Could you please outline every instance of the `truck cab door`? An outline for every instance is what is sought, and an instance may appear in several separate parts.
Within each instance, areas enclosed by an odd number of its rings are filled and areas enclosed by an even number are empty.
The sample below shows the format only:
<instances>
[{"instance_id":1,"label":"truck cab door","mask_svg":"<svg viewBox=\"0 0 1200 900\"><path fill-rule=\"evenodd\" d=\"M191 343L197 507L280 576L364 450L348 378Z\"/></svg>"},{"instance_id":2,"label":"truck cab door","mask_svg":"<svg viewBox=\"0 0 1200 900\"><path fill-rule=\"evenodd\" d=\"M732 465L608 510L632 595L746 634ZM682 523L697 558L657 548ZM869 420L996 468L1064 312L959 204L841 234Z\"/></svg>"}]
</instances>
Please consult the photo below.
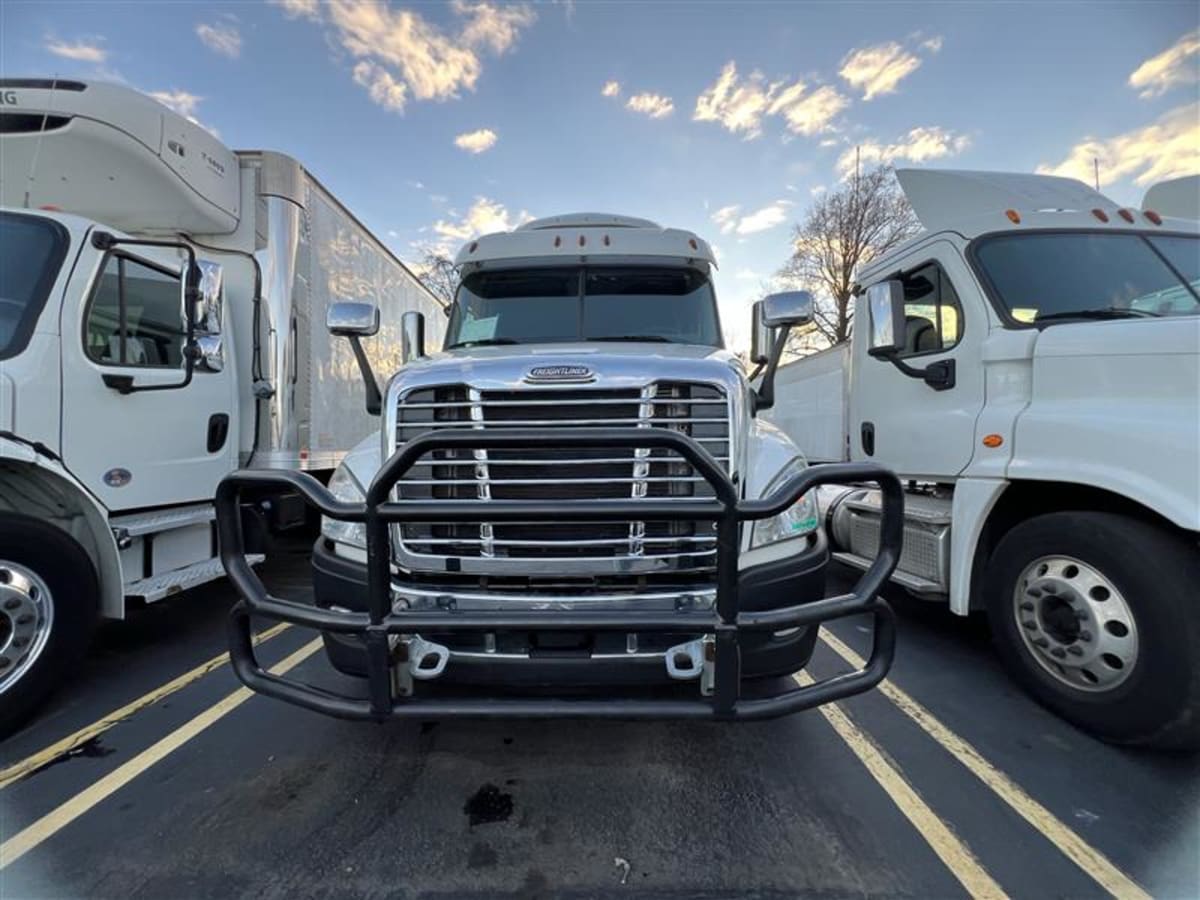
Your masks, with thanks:
<instances>
[{"instance_id":1,"label":"truck cab door","mask_svg":"<svg viewBox=\"0 0 1200 900\"><path fill-rule=\"evenodd\" d=\"M180 384L184 379L184 319L181 262L177 251L155 248L118 246L99 256L94 267L76 276L62 319L62 455L66 465L112 512L212 500L218 480L235 466L237 444L233 366L221 364L218 342L211 333L201 339L210 359L197 361L190 384L174 389L121 393L116 387L124 377L136 387ZM221 318L215 313L206 317L211 323Z\"/></svg>"},{"instance_id":2,"label":"truck cab door","mask_svg":"<svg viewBox=\"0 0 1200 900\"><path fill-rule=\"evenodd\" d=\"M967 467L974 451L975 423L984 403L984 382L979 350L986 335L987 319L974 280L954 245L945 240L923 245L899 261L899 274L888 274L887 279L900 281L904 288L904 348L895 355L898 361L917 371L940 361L954 361L954 385L940 390L905 372L895 362L868 354L868 333L865 295L859 298L851 378L850 437L852 459L877 461L904 476L932 480L951 478Z\"/></svg>"}]
</instances>

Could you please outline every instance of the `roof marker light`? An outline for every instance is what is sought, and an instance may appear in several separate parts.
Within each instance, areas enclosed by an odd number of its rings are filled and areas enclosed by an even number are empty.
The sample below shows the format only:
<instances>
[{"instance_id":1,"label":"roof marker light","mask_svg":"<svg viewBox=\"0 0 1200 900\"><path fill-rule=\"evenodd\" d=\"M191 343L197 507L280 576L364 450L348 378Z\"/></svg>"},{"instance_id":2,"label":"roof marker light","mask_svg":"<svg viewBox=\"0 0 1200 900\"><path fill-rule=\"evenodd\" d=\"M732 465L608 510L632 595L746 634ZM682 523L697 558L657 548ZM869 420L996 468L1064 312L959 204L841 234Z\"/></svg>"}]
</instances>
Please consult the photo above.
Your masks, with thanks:
<instances>
[{"instance_id":1,"label":"roof marker light","mask_svg":"<svg viewBox=\"0 0 1200 900\"><path fill-rule=\"evenodd\" d=\"M698 245L697 241L693 238L689 238L688 243L691 249L698 252Z\"/></svg>"},{"instance_id":2,"label":"roof marker light","mask_svg":"<svg viewBox=\"0 0 1200 900\"><path fill-rule=\"evenodd\" d=\"M60 212L62 211L60 207L52 204L46 204L38 207L39 210L46 211Z\"/></svg>"},{"instance_id":3,"label":"roof marker light","mask_svg":"<svg viewBox=\"0 0 1200 900\"><path fill-rule=\"evenodd\" d=\"M607 234L603 236L603 245L607 247L611 245L610 237Z\"/></svg>"},{"instance_id":4,"label":"roof marker light","mask_svg":"<svg viewBox=\"0 0 1200 900\"><path fill-rule=\"evenodd\" d=\"M1158 213L1152 210L1146 210L1142 213L1148 220L1157 226L1162 225L1162 218Z\"/></svg>"},{"instance_id":5,"label":"roof marker light","mask_svg":"<svg viewBox=\"0 0 1200 900\"><path fill-rule=\"evenodd\" d=\"M561 237L556 235L554 239L554 247L559 248L562 242Z\"/></svg>"},{"instance_id":6,"label":"roof marker light","mask_svg":"<svg viewBox=\"0 0 1200 900\"><path fill-rule=\"evenodd\" d=\"M578 244L580 247L584 247L586 243L586 237L581 234L578 239Z\"/></svg>"},{"instance_id":7,"label":"roof marker light","mask_svg":"<svg viewBox=\"0 0 1200 900\"><path fill-rule=\"evenodd\" d=\"M1094 208L1091 212L1094 217L1101 222L1106 223L1110 220L1106 212L1102 209L1098 208Z\"/></svg>"},{"instance_id":8,"label":"roof marker light","mask_svg":"<svg viewBox=\"0 0 1200 900\"><path fill-rule=\"evenodd\" d=\"M1014 224L1020 224L1021 220L1020 215L1014 209L1009 209L1005 211L1006 217Z\"/></svg>"},{"instance_id":9,"label":"roof marker light","mask_svg":"<svg viewBox=\"0 0 1200 900\"><path fill-rule=\"evenodd\" d=\"M468 252L473 254L477 250L478 246L478 242L472 242L468 249Z\"/></svg>"},{"instance_id":10,"label":"roof marker light","mask_svg":"<svg viewBox=\"0 0 1200 900\"><path fill-rule=\"evenodd\" d=\"M1127 222L1132 224L1134 221L1134 217L1132 213L1127 209L1118 209L1118 215Z\"/></svg>"}]
</instances>

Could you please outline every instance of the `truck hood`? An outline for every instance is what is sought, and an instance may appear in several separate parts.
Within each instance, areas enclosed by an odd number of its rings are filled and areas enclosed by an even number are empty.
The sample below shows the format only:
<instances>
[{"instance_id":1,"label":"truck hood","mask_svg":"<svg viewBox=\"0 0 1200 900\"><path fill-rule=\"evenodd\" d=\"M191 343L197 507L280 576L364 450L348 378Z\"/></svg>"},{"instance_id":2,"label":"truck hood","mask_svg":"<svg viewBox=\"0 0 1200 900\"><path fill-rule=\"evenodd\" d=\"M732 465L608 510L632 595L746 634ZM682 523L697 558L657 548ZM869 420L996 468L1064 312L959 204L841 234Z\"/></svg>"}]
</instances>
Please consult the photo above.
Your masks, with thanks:
<instances>
[{"instance_id":1,"label":"truck hood","mask_svg":"<svg viewBox=\"0 0 1200 900\"><path fill-rule=\"evenodd\" d=\"M1061 324L1042 330L1033 349L1030 403L1018 418L1009 476L1087 484L1128 496L1163 514L1183 528L1200 529L1200 345L1200 316Z\"/></svg>"},{"instance_id":2,"label":"truck hood","mask_svg":"<svg viewBox=\"0 0 1200 900\"><path fill-rule=\"evenodd\" d=\"M392 388L451 383L466 383L481 389L507 389L536 386L537 381L529 377L536 367L559 366L583 367L590 375L582 372L577 382L614 387L638 387L663 378L724 383L732 397L741 394L745 384L741 363L733 354L721 349L697 345L631 342L613 343L533 344L468 348L439 352L408 364L394 377Z\"/></svg>"}]
</instances>

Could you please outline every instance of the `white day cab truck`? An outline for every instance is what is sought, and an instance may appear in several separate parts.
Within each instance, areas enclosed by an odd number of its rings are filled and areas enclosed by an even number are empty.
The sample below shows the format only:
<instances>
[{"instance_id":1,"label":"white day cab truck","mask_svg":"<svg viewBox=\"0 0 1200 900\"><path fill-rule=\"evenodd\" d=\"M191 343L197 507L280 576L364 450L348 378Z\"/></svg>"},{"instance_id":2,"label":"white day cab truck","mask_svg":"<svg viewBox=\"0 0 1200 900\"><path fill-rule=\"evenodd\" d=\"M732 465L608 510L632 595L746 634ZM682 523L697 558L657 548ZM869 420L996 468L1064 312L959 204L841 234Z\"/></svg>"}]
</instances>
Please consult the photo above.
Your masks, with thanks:
<instances>
[{"instance_id":1,"label":"white day cab truck","mask_svg":"<svg viewBox=\"0 0 1200 900\"><path fill-rule=\"evenodd\" d=\"M1078 181L1047 176L902 169L897 176L926 231L860 272L852 342L780 367L773 418L814 461L871 460L893 469L905 484L904 550L892 580L917 597L945 603L958 615L985 609L1000 656L1014 677L1039 701L1087 731L1114 742L1193 748L1200 743L1200 233L1195 217L1200 178L1152 188L1144 210L1124 209ZM822 487L819 500L834 560L863 569L875 555L880 524L878 493L866 486Z\"/></svg>"},{"instance_id":2,"label":"white day cab truck","mask_svg":"<svg viewBox=\"0 0 1200 900\"><path fill-rule=\"evenodd\" d=\"M802 292L772 295L761 313L779 332L763 384L752 390L739 359L724 349L711 276L715 261L710 246L693 233L629 217L585 213L546 218L468 242L456 258L461 277L440 349L426 354L420 313L406 314L402 364L383 389L381 428L350 451L327 486L301 472L242 470L223 479L217 499L221 557L242 599L232 616L231 655L237 676L255 690L308 708L351 719L524 716L756 719L782 715L867 690L886 674L895 648L891 613L876 597L899 556L902 497L898 480L874 463L810 468L792 440L760 417L770 406L772 374L790 327L811 321L812 299ZM296 490L324 516L312 559L315 605L269 595L244 556L240 495L269 488ZM826 542L812 498L821 479L876 481L884 492L881 550L852 593L825 599ZM250 616L281 620L322 631L329 661L359 682L306 684L263 671L251 643ZM789 676L808 664L821 622L864 611L875 616L874 648L864 669L800 687ZM356 344L369 343L379 323L373 304L345 303L329 309L328 328ZM368 393L376 393L376 375L364 364Z\"/></svg>"},{"instance_id":3,"label":"white day cab truck","mask_svg":"<svg viewBox=\"0 0 1200 900\"><path fill-rule=\"evenodd\" d=\"M0 82L0 489L0 730L9 729L31 710L81 655L96 617L122 619L135 604L150 603L223 575L216 551L213 496L221 477L239 467L311 472L326 479L348 450L375 426L364 406L353 348L327 334L323 316L334 298L370 297L382 312L381 339L370 352L380 366L398 349L401 313L421 309L439 326L445 319L431 294L294 159L274 152L230 152L208 132L135 91L107 84L8 78ZM305 521L305 507L293 493L265 490L247 498L241 512L259 560L266 533Z\"/></svg>"}]
</instances>

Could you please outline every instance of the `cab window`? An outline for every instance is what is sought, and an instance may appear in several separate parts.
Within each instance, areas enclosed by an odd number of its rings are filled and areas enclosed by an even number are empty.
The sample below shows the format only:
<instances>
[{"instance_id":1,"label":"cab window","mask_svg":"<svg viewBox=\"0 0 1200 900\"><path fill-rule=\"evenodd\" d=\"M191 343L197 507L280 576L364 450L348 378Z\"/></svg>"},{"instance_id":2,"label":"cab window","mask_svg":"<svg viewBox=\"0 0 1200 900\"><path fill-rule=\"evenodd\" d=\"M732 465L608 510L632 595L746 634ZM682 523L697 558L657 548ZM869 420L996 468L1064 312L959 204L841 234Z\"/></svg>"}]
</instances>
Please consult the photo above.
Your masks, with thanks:
<instances>
[{"instance_id":1,"label":"cab window","mask_svg":"<svg viewBox=\"0 0 1200 900\"><path fill-rule=\"evenodd\" d=\"M900 357L940 352L951 348L958 343L961 333L962 311L959 299L948 277L937 263L928 263L901 275L900 279L904 287L905 301L905 342Z\"/></svg>"},{"instance_id":2,"label":"cab window","mask_svg":"<svg viewBox=\"0 0 1200 900\"><path fill-rule=\"evenodd\" d=\"M85 334L87 356L101 364L144 367L176 368L182 365L185 331L181 308L181 282L180 275L153 267L126 256L113 254L108 258L87 314Z\"/></svg>"}]
</instances>

